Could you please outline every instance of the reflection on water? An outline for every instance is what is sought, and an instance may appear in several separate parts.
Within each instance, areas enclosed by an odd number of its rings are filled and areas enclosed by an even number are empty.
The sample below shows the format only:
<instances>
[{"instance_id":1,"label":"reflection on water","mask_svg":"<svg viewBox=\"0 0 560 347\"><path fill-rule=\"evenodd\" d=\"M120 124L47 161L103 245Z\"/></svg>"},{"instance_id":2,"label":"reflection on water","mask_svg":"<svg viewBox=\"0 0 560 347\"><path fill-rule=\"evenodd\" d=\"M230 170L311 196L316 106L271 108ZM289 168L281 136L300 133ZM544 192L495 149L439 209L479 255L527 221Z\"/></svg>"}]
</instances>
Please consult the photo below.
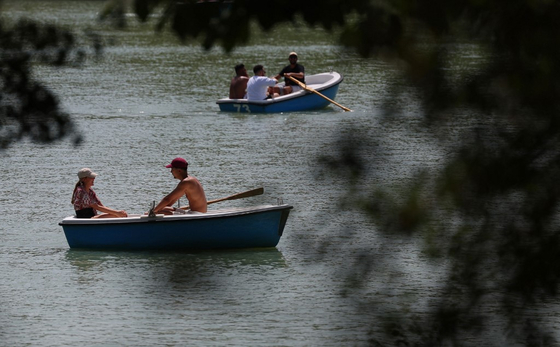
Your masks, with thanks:
<instances>
[{"instance_id":1,"label":"reflection on water","mask_svg":"<svg viewBox=\"0 0 560 347\"><path fill-rule=\"evenodd\" d=\"M143 288L148 297L155 294L162 298L169 296L179 296L200 297L202 301L205 293L211 292L222 293L224 289L233 286L246 287L248 283L259 279L264 280L268 277L277 275L279 271L288 266L280 250L273 248L267 249L253 249L224 251L184 252L115 252L70 250L66 252L65 259L75 270L74 272L81 284L98 281L100 278L112 282L114 287L121 287L124 293L131 291L128 287L132 285L137 289ZM245 279L239 283L240 278ZM134 274L132 278L128 276Z\"/></svg>"},{"instance_id":2,"label":"reflection on water","mask_svg":"<svg viewBox=\"0 0 560 347\"><path fill-rule=\"evenodd\" d=\"M236 267L258 267L262 269L286 267L287 263L282 254L277 248L265 248L261 249L224 250L216 251L184 252L164 252L150 251L128 252L116 252L94 251L70 249L66 251L65 258L71 265L81 271L89 271L94 268L104 267L116 263L127 265L141 264L157 268L167 268L176 266L190 273L204 274L209 267L221 268Z\"/></svg>"}]
</instances>

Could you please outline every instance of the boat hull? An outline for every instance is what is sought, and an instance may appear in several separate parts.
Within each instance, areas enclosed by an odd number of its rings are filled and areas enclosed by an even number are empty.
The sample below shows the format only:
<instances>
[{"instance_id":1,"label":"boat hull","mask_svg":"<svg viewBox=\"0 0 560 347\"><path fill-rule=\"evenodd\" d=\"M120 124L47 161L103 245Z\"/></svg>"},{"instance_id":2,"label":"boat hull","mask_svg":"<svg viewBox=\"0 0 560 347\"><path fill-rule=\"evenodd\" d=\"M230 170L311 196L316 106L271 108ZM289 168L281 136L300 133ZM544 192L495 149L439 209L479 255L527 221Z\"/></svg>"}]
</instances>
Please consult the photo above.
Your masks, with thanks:
<instances>
[{"instance_id":1,"label":"boat hull","mask_svg":"<svg viewBox=\"0 0 560 347\"><path fill-rule=\"evenodd\" d=\"M159 215L155 217L139 216L124 218L90 219L80 219L73 217L68 217L59 223L62 227L70 248L103 249L134 250L184 250L225 249L267 247L275 247L279 241L292 206L286 205L267 205L254 208L210 211L204 214L192 214L169 216Z\"/></svg>"},{"instance_id":2,"label":"boat hull","mask_svg":"<svg viewBox=\"0 0 560 347\"><path fill-rule=\"evenodd\" d=\"M301 90L299 92L261 101L251 101L244 99L221 99L217 101L221 111L225 112L244 113L272 113L291 112L315 110L321 109L329 106L331 102L317 94L306 90ZM335 72L306 76L307 86L315 90L333 101L338 93L339 86L343 79L341 75Z\"/></svg>"}]
</instances>

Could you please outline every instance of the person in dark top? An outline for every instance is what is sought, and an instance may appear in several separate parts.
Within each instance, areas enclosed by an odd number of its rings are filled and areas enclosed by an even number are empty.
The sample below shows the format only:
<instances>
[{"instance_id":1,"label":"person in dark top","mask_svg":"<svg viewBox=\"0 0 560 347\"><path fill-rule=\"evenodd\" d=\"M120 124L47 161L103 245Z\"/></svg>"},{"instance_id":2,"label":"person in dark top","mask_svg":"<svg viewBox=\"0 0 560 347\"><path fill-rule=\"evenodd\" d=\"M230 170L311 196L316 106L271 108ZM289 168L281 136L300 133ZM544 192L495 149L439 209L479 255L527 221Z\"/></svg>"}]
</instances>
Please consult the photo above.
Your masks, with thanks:
<instances>
[{"instance_id":1,"label":"person in dark top","mask_svg":"<svg viewBox=\"0 0 560 347\"><path fill-rule=\"evenodd\" d=\"M303 83L305 83L305 70L303 65L297 63L298 59L298 56L296 52L291 52L289 55L289 60L290 64L282 69L279 74L274 78L278 80L280 77L290 76L294 78ZM301 90L301 87L294 82L288 78L284 78L285 82L285 87L273 87L275 88L274 92L278 93L279 95L283 95L292 93Z\"/></svg>"}]
</instances>

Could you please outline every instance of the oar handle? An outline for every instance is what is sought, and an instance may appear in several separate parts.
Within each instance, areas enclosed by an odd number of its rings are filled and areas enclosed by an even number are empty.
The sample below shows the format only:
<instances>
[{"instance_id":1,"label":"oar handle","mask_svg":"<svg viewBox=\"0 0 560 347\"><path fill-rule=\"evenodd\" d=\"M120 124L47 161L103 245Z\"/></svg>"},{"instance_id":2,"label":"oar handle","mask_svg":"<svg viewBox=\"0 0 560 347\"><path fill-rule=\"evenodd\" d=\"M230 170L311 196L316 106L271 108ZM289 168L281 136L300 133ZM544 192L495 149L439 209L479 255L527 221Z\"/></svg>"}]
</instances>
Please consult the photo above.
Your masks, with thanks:
<instances>
[{"instance_id":1,"label":"oar handle","mask_svg":"<svg viewBox=\"0 0 560 347\"><path fill-rule=\"evenodd\" d=\"M313 88L309 87L300 81L296 79L291 76L286 76L285 74L285 78L286 77L298 84L298 85L304 89L314 93L320 96L339 107L346 111L351 112L351 109L345 107L315 90Z\"/></svg>"},{"instance_id":2,"label":"oar handle","mask_svg":"<svg viewBox=\"0 0 560 347\"><path fill-rule=\"evenodd\" d=\"M260 187L261 188L258 188L247 191L240 193L235 194L227 197L207 201L207 204L210 204L222 201L228 200L232 200L250 197L258 195L262 195L264 192L264 188ZM179 208L185 210L189 208L189 205L185 206Z\"/></svg>"}]
</instances>

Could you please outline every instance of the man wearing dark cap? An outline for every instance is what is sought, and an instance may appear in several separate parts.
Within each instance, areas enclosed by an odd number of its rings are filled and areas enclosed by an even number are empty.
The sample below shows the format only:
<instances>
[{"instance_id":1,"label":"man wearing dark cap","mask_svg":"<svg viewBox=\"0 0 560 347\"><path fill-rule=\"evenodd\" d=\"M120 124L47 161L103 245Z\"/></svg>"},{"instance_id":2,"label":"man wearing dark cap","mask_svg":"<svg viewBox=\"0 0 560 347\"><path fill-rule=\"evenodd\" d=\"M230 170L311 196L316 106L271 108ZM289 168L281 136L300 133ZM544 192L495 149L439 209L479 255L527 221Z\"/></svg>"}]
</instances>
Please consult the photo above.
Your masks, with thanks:
<instances>
[{"instance_id":1,"label":"man wearing dark cap","mask_svg":"<svg viewBox=\"0 0 560 347\"><path fill-rule=\"evenodd\" d=\"M275 78L277 81L281 77L290 76L303 83L305 83L305 70L303 66L297 63L298 59L298 56L296 52L291 52L289 55L289 59L290 65L283 68L280 72ZM294 82L288 78L285 78L285 87L281 88L275 87L274 91L280 95L289 94L301 90L301 87Z\"/></svg>"},{"instance_id":2,"label":"man wearing dark cap","mask_svg":"<svg viewBox=\"0 0 560 347\"><path fill-rule=\"evenodd\" d=\"M154 208L153 212L156 213L172 214L175 209L172 206L178 199L185 195L189 202L189 207L191 211L206 213L207 211L207 201L203 187L198 180L194 176L188 175L187 171L188 165L187 161L183 158L177 157L165 168L171 168L171 172L174 178L180 180L180 182L174 190L161 200L159 204Z\"/></svg>"}]
</instances>

